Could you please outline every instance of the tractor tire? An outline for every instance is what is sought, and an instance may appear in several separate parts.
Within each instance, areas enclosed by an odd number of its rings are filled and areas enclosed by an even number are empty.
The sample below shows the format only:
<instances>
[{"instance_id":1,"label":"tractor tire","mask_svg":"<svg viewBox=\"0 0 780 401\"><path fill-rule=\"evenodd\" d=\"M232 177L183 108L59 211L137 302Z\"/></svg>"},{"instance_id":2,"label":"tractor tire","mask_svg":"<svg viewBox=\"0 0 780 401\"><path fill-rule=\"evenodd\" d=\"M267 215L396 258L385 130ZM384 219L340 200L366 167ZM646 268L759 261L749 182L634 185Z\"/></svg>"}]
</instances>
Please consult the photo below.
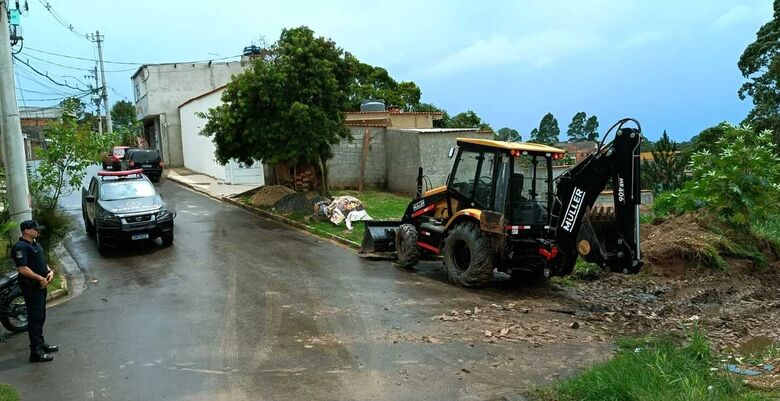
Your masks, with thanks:
<instances>
[{"instance_id":1,"label":"tractor tire","mask_svg":"<svg viewBox=\"0 0 780 401\"><path fill-rule=\"evenodd\" d=\"M481 232L478 225L472 222L464 222L457 225L450 231L445 241L443 253L444 266L451 282L467 287L483 286L493 278L493 255L489 239Z\"/></svg>"},{"instance_id":2,"label":"tractor tire","mask_svg":"<svg viewBox=\"0 0 780 401\"><path fill-rule=\"evenodd\" d=\"M396 232L396 237L395 241L397 256L397 262L399 266L409 270L419 262L420 253L420 249L417 244L418 238L418 234L414 225L410 224L402 224Z\"/></svg>"}]
</instances>

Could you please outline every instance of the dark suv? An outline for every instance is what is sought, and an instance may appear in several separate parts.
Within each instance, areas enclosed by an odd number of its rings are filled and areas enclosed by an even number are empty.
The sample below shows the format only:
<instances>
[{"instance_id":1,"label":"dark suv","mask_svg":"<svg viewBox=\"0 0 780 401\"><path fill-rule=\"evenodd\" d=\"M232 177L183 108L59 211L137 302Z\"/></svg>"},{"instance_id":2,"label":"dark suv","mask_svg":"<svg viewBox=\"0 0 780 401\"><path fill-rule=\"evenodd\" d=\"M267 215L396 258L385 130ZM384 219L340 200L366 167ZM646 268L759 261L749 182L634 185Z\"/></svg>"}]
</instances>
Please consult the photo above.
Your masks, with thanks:
<instances>
[{"instance_id":1,"label":"dark suv","mask_svg":"<svg viewBox=\"0 0 780 401\"><path fill-rule=\"evenodd\" d=\"M82 211L86 232L96 238L99 252L103 254L111 247L118 247L122 241L134 241L160 237L165 246L172 245L174 238L174 224L175 212L168 210L153 185L140 169L113 172L101 171L92 178L88 187L82 189Z\"/></svg>"},{"instance_id":2,"label":"dark suv","mask_svg":"<svg viewBox=\"0 0 780 401\"><path fill-rule=\"evenodd\" d=\"M161 159L159 152L154 149L129 149L125 156L130 169L140 168L153 182L159 181L164 167L164 163Z\"/></svg>"}]
</instances>

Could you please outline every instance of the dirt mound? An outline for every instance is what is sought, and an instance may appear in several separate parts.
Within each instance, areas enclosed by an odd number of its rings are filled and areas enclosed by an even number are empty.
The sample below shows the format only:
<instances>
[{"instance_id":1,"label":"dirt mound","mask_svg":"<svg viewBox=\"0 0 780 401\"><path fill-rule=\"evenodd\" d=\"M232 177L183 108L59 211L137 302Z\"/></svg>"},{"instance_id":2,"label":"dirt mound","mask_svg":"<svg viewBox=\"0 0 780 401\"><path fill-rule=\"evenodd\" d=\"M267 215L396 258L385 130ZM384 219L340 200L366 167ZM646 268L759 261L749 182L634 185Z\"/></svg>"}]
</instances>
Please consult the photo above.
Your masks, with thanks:
<instances>
[{"instance_id":1,"label":"dirt mound","mask_svg":"<svg viewBox=\"0 0 780 401\"><path fill-rule=\"evenodd\" d=\"M701 265L710 266L714 265L719 252L718 245L723 241L722 237L702 227L694 215L687 215L667 219L657 224L641 225L641 247L646 270L658 274L667 274L678 275L685 274L690 267L696 267Z\"/></svg>"},{"instance_id":2,"label":"dirt mound","mask_svg":"<svg viewBox=\"0 0 780 401\"><path fill-rule=\"evenodd\" d=\"M314 206L316 203L325 199L314 193L310 192L308 193L293 193L285 195L274 204L274 208L278 211L284 213L298 213L306 215L310 215L314 213Z\"/></svg>"},{"instance_id":3,"label":"dirt mound","mask_svg":"<svg viewBox=\"0 0 780 401\"><path fill-rule=\"evenodd\" d=\"M257 191L252 197L250 201L255 206L273 206L282 198L290 194L294 194L295 191L287 187L279 185L272 185L270 186L264 186Z\"/></svg>"}]
</instances>

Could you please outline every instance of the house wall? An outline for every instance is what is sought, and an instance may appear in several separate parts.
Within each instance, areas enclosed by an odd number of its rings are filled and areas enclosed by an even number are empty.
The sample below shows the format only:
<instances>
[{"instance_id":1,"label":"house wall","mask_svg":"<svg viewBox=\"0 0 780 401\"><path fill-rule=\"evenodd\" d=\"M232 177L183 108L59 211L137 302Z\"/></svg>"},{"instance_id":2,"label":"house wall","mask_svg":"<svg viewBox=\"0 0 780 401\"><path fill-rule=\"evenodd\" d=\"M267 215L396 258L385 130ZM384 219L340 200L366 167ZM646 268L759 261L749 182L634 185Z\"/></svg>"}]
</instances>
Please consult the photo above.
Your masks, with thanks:
<instances>
[{"instance_id":1,"label":"house wall","mask_svg":"<svg viewBox=\"0 0 780 401\"><path fill-rule=\"evenodd\" d=\"M184 164L182 146L181 124L178 109L180 105L186 101L230 82L232 75L237 75L244 71L245 66L238 62L221 63L171 64L149 65L144 66L133 76L134 92L136 96L136 110L139 121L154 115L160 115L160 133L161 143L159 148L165 161L172 166L180 166Z\"/></svg>"},{"instance_id":2,"label":"house wall","mask_svg":"<svg viewBox=\"0 0 780 401\"><path fill-rule=\"evenodd\" d=\"M390 114L391 126L397 128L433 128L433 116L430 114L425 113L425 114L410 113L408 114Z\"/></svg>"},{"instance_id":3,"label":"house wall","mask_svg":"<svg viewBox=\"0 0 780 401\"><path fill-rule=\"evenodd\" d=\"M447 178L451 171L454 160L448 157L450 148L457 146L457 138L474 138L485 139L490 137L484 133L472 132L443 132L441 133L426 133L420 134L420 158L422 166L424 170L424 175L427 176L434 188L440 186L445 185Z\"/></svg>"},{"instance_id":4,"label":"house wall","mask_svg":"<svg viewBox=\"0 0 780 401\"><path fill-rule=\"evenodd\" d=\"M182 106L179 110L179 114L181 123L183 159L184 166L188 169L221 179L226 179L225 166L218 164L215 157L216 147L211 138L200 135L207 121L194 113L204 112L211 108L218 106L221 102L220 98L223 91L218 91Z\"/></svg>"},{"instance_id":5,"label":"house wall","mask_svg":"<svg viewBox=\"0 0 780 401\"><path fill-rule=\"evenodd\" d=\"M349 127L353 140L349 142L343 139L339 144L332 147L334 157L328 161L329 181L331 188L338 189L353 189L358 187L360 179L360 173L363 148L363 138L367 129L370 133L369 150L364 178L364 186L383 188L387 185L386 171L385 138L386 128L378 127Z\"/></svg>"}]
</instances>

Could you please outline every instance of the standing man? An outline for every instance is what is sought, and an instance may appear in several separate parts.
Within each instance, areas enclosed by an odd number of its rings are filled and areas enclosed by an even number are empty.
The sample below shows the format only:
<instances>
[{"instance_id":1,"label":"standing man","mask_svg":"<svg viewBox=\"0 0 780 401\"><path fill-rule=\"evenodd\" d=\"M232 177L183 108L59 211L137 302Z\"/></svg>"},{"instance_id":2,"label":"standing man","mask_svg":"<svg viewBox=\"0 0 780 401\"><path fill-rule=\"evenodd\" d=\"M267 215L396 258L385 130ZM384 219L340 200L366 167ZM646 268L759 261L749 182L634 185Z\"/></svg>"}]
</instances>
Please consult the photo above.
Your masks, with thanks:
<instances>
[{"instance_id":1,"label":"standing man","mask_svg":"<svg viewBox=\"0 0 780 401\"><path fill-rule=\"evenodd\" d=\"M46 362L53 361L54 357L50 353L58 351L58 347L49 345L45 343L42 331L46 315L46 305L47 287L54 275L53 271L47 266L43 248L36 240L44 228L31 219L20 223L22 236L12 249L12 253L20 276L19 282L26 305L28 316L28 333L30 341L30 362Z\"/></svg>"}]
</instances>

